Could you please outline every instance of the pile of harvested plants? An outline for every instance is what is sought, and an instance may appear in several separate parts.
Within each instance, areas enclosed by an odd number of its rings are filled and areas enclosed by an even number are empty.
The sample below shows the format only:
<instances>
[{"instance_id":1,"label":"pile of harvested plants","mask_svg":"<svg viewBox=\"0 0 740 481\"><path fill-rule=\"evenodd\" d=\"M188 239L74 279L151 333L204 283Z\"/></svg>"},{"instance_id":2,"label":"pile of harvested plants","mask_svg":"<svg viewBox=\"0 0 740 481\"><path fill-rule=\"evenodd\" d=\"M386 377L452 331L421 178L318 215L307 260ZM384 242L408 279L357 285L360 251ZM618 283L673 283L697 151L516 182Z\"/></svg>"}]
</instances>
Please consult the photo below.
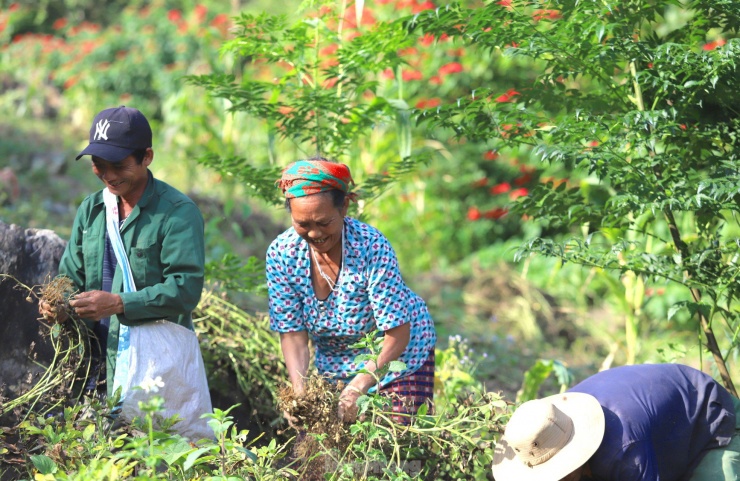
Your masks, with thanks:
<instances>
[{"instance_id":1,"label":"pile of harvested plants","mask_svg":"<svg viewBox=\"0 0 740 481\"><path fill-rule=\"evenodd\" d=\"M303 473L300 479L324 479L324 474L332 470L346 454L351 441L350 435L345 425L338 417L337 409L342 386L332 384L317 373L312 373L304 382L304 391L296 394L290 386L280 390L278 406L292 421L293 426L299 431L293 450L293 455L303 465L295 468Z\"/></svg>"}]
</instances>

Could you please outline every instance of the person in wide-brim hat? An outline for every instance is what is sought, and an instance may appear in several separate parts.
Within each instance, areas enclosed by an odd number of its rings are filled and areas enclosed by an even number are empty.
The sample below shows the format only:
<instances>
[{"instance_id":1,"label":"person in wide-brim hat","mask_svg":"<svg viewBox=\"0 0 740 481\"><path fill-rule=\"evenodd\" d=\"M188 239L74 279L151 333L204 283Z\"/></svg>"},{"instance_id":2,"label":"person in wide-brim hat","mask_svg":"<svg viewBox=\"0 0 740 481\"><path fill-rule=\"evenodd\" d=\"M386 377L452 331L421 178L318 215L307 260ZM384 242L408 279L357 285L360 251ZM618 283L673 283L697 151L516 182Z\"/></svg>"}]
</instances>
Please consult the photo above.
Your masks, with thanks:
<instances>
[{"instance_id":1,"label":"person in wide-brim hat","mask_svg":"<svg viewBox=\"0 0 740 481\"><path fill-rule=\"evenodd\" d=\"M562 394L524 403L516 409L494 451L492 471L496 481L673 481L735 481L740 479L740 401L709 375L688 366L677 364L644 364L611 368L592 375Z\"/></svg>"},{"instance_id":2,"label":"person in wide-brim hat","mask_svg":"<svg viewBox=\"0 0 740 481\"><path fill-rule=\"evenodd\" d=\"M494 477L498 481L537 481L560 480L585 464L598 448L604 435L605 421L603 410L597 399L588 394L578 393L565 393L537 400L525 402L515 411L506 427L504 434L495 448L492 468Z\"/></svg>"}]
</instances>

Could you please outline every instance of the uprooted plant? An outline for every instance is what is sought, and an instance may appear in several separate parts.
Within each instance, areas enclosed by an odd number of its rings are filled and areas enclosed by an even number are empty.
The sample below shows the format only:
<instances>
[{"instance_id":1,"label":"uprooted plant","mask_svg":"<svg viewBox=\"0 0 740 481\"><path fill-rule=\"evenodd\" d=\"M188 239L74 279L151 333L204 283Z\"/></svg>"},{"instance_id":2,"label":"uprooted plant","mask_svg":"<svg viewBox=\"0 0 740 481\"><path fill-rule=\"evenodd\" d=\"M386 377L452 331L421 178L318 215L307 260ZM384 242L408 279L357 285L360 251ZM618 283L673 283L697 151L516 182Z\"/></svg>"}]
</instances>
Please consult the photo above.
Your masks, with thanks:
<instances>
[{"instance_id":1,"label":"uprooted plant","mask_svg":"<svg viewBox=\"0 0 740 481\"><path fill-rule=\"evenodd\" d=\"M53 309L65 311L69 318L65 323L50 323L43 318L39 318L39 335L42 340L51 344L54 356L46 364L38 359L35 342L29 346L29 356L39 367L38 377L34 380L34 374L29 372L28 387L16 397L0 403L0 417L12 414L13 419L24 420L32 411L43 415L48 414L66 402L74 402L81 393L79 382L86 377L90 366L90 360L87 355L89 343L86 326L73 312L69 305L69 301L77 292L70 279L63 276L47 279L43 285L27 286L10 275L0 275L0 281L10 280L16 283L15 288L26 291L28 302L47 302Z\"/></svg>"},{"instance_id":2,"label":"uprooted plant","mask_svg":"<svg viewBox=\"0 0 740 481\"><path fill-rule=\"evenodd\" d=\"M304 393L296 394L288 387L280 393L279 408L294 419L293 424L299 432L293 447L294 463L292 467L305 479L349 480L354 479L469 479L472 474L477 479L484 479L488 473L496 435L503 430L503 422L510 412L508 403L498 395L473 388L469 389L460 397L433 414L429 405L422 406L415 416L408 416L408 424L399 423L399 414L392 412L390 397L373 391L358 398L359 418L354 424L343 424L337 417L337 405L342 386L333 385L317 374L313 373L304 380ZM356 357L357 362L377 359L383 339L372 332L353 347L366 348L369 353ZM402 363L396 363L374 374L378 382L388 370L403 369Z\"/></svg>"}]
</instances>

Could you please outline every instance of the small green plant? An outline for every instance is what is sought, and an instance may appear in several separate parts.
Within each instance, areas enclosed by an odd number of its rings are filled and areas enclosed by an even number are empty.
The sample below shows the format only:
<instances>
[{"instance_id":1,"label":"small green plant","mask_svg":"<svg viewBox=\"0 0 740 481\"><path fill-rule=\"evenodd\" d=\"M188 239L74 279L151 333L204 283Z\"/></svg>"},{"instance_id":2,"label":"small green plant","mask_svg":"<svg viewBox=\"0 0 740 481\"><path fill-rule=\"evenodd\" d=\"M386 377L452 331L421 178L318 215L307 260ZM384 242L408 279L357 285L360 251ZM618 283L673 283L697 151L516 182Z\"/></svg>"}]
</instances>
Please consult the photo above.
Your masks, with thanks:
<instances>
[{"instance_id":1,"label":"small green plant","mask_svg":"<svg viewBox=\"0 0 740 481\"><path fill-rule=\"evenodd\" d=\"M448 346L444 349L435 351L435 405L439 407L456 402L458 398L466 396L469 392L480 391L482 386L479 380L475 376L475 371L478 363L473 350L469 346L468 340L459 335L449 337Z\"/></svg>"}]
</instances>

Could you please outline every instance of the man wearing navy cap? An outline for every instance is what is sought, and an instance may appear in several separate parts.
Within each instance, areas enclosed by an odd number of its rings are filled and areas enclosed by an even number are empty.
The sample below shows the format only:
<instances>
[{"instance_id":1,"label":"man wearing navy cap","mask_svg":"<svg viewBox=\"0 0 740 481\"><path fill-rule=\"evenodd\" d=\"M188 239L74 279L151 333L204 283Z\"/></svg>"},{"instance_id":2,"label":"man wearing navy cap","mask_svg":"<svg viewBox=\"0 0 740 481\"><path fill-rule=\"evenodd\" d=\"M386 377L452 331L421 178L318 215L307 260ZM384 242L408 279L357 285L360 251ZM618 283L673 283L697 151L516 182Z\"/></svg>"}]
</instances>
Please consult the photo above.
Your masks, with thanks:
<instances>
[{"instance_id":1,"label":"man wearing navy cap","mask_svg":"<svg viewBox=\"0 0 740 481\"><path fill-rule=\"evenodd\" d=\"M90 155L93 173L104 183L104 189L86 197L78 209L70 238L60 263L59 273L70 278L79 293L69 302L75 314L86 321L98 340L90 344L104 346L97 354L101 358L99 373L90 377L87 388L89 392L112 395L120 326L135 326L163 319L193 330L192 311L199 302L204 280L204 223L201 213L192 200L171 186L153 177L148 168L154 158L151 127L145 116L136 109L123 106L104 110L97 114L90 129L89 144L76 158ZM67 314L43 302L38 309L45 318L60 322L66 320ZM131 269L122 268L117 259L116 245L122 247ZM110 228L117 229L119 234L111 236ZM129 283L134 289L126 288L127 278Z\"/></svg>"}]
</instances>

